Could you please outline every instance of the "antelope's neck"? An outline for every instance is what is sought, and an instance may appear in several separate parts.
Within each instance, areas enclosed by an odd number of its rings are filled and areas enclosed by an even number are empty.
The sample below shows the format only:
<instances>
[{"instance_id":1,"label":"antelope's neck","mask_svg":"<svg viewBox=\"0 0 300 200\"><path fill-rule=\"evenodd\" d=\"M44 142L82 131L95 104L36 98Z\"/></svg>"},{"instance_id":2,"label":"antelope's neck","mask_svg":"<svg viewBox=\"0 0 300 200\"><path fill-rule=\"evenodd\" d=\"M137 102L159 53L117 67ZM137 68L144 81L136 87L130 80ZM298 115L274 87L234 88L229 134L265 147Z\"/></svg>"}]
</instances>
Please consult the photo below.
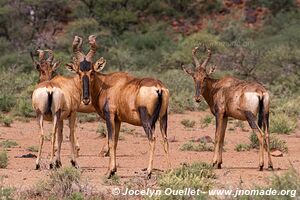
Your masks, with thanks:
<instances>
[{"instance_id":1,"label":"antelope's neck","mask_svg":"<svg viewBox=\"0 0 300 200\"><path fill-rule=\"evenodd\" d=\"M213 79L208 77L208 78L205 79L203 91L203 96L210 108L213 113L215 112L213 112L214 102L214 98L213 98L215 93L217 92L215 88L214 87L214 82L215 84L218 80L217 79Z\"/></svg>"}]
</instances>

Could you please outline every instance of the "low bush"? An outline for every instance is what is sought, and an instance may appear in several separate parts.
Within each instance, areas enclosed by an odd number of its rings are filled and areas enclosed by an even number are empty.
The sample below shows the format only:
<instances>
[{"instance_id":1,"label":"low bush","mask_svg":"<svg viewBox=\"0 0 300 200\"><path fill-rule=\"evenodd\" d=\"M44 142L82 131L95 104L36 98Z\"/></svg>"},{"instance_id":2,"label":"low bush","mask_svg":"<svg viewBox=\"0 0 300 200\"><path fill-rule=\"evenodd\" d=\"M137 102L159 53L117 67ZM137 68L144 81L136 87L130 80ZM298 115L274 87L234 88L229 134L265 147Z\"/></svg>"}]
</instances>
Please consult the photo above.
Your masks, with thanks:
<instances>
[{"instance_id":1,"label":"low bush","mask_svg":"<svg viewBox=\"0 0 300 200\"><path fill-rule=\"evenodd\" d=\"M172 170L166 173L165 173L158 177L158 184L161 189L172 188L172 190L189 188L204 191L208 191L213 185L216 178L212 165L202 162L197 163L189 164L184 164L180 167ZM177 196L174 195L170 196L160 196L159 199L191 199L191 196ZM201 194L195 198L199 199L203 199L207 197L203 194Z\"/></svg>"},{"instance_id":2,"label":"low bush","mask_svg":"<svg viewBox=\"0 0 300 200\"><path fill-rule=\"evenodd\" d=\"M239 152L244 151L249 151L251 148L252 147L248 144L237 144L235 147L235 151Z\"/></svg>"},{"instance_id":3,"label":"low bush","mask_svg":"<svg viewBox=\"0 0 300 200\"><path fill-rule=\"evenodd\" d=\"M208 144L205 142L194 142L190 141L186 143L182 145L183 146L179 149L182 151L195 151L199 152L208 151L213 151L214 149L214 147L212 145Z\"/></svg>"},{"instance_id":4,"label":"low bush","mask_svg":"<svg viewBox=\"0 0 300 200\"><path fill-rule=\"evenodd\" d=\"M194 127L196 122L194 120L184 119L181 121L181 124L186 128L193 128Z\"/></svg>"},{"instance_id":5,"label":"low bush","mask_svg":"<svg viewBox=\"0 0 300 200\"><path fill-rule=\"evenodd\" d=\"M274 133L285 134L289 134L295 130L297 124L297 120L295 120L291 117L290 117L284 113L274 113L276 114L272 115L270 122L270 132Z\"/></svg>"},{"instance_id":6,"label":"low bush","mask_svg":"<svg viewBox=\"0 0 300 200\"><path fill-rule=\"evenodd\" d=\"M8 156L6 151L1 151L0 154L0 168L6 168L8 164Z\"/></svg>"},{"instance_id":7,"label":"low bush","mask_svg":"<svg viewBox=\"0 0 300 200\"><path fill-rule=\"evenodd\" d=\"M11 140L8 139L0 142L0 147L7 148L9 148L17 146L19 144L15 141Z\"/></svg>"}]
</instances>

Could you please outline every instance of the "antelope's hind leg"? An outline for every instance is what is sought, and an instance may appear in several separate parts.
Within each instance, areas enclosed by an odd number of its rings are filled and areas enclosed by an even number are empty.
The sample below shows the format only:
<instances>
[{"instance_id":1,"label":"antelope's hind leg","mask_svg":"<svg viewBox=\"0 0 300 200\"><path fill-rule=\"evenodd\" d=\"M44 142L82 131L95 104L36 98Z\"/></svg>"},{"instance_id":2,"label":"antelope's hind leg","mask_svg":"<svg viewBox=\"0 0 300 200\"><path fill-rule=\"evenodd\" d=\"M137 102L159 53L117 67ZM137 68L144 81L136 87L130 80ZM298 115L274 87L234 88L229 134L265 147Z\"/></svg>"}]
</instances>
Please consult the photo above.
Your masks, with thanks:
<instances>
[{"instance_id":1,"label":"antelope's hind leg","mask_svg":"<svg viewBox=\"0 0 300 200\"><path fill-rule=\"evenodd\" d=\"M169 144L167 134L168 118L168 116L167 111L160 120L160 130L162 135L164 151L167 159L168 168L171 168L171 165L169 155Z\"/></svg>"},{"instance_id":2,"label":"antelope's hind leg","mask_svg":"<svg viewBox=\"0 0 300 200\"><path fill-rule=\"evenodd\" d=\"M57 151L55 164L56 168L60 168L62 166L61 159L60 154L61 156L61 147L63 139L63 120L59 120L61 121L58 121L57 139Z\"/></svg>"},{"instance_id":3,"label":"antelope's hind leg","mask_svg":"<svg viewBox=\"0 0 300 200\"><path fill-rule=\"evenodd\" d=\"M44 137L43 122L43 115L41 113L37 113L37 120L39 124L40 128L40 137L39 146L38 155L36 161L36 170L40 169L40 164L42 149L44 141Z\"/></svg>"},{"instance_id":4,"label":"antelope's hind leg","mask_svg":"<svg viewBox=\"0 0 300 200\"><path fill-rule=\"evenodd\" d=\"M254 114L252 112L248 111L244 111L246 117L249 124L251 128L256 134L258 138L259 142L259 170L261 171L263 170L264 162L264 141L263 134L261 130L256 123L256 119Z\"/></svg>"},{"instance_id":5,"label":"antelope's hind leg","mask_svg":"<svg viewBox=\"0 0 300 200\"><path fill-rule=\"evenodd\" d=\"M153 158L155 149L155 145L156 139L154 134L155 128L155 123L152 128L151 125L151 118L148 113L147 109L144 107L140 107L138 108L142 124L143 127L146 134L148 138L149 144L149 150L150 152L149 157L149 161L147 171L147 178L150 179L151 177L153 166Z\"/></svg>"}]
</instances>

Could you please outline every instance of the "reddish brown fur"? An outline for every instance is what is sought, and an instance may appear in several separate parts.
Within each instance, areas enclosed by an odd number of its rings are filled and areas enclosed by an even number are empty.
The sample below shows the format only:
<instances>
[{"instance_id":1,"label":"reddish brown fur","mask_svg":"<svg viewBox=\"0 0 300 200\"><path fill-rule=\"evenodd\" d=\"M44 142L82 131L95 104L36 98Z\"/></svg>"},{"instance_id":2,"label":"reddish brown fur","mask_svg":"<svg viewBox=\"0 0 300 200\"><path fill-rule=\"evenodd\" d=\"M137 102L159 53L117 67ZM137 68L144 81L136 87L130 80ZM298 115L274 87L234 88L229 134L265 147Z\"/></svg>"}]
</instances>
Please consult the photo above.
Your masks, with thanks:
<instances>
[{"instance_id":1,"label":"reddish brown fur","mask_svg":"<svg viewBox=\"0 0 300 200\"><path fill-rule=\"evenodd\" d=\"M160 81L150 78L139 79L122 72L118 72L110 74L103 74L95 72L103 68L106 62L103 58L100 58L89 71L80 71L78 62L69 65L72 69L76 70L80 77L88 76L90 81L90 97L97 112L102 118L106 120L108 132L108 140L110 156L110 163L108 173L109 177L116 172L116 150L121 122L125 122L139 126L143 126L148 136L150 147L150 155L148 168L147 171L149 177L153 166L153 157L155 146L155 142L154 127L149 123L153 117L159 98L158 93L162 94L160 108L159 106L158 116L161 126L161 130L163 137L165 153L168 157L167 124L167 113L169 98L169 91ZM75 52L76 60L82 60L83 54L78 52L80 48L73 48ZM94 40L90 40L91 49L96 50L95 38ZM143 113L144 120L140 119ZM74 42L76 45L76 36Z\"/></svg>"},{"instance_id":2,"label":"reddish brown fur","mask_svg":"<svg viewBox=\"0 0 300 200\"><path fill-rule=\"evenodd\" d=\"M196 66L196 70L187 69L183 66L183 70L188 74L193 77L195 84L195 100L200 103L202 95L208 104L212 113L216 116L215 148L215 152L213 160L213 164L217 164L220 169L222 162L222 152L224 141L226 127L227 125L228 117L232 117L241 120L247 120L252 128L256 133L259 139L260 144L259 163L260 170L262 170L264 163L263 156L264 148L263 150L265 139L266 141L266 149L268 153L268 162L269 168L273 168L270 154L269 145L268 114L269 116L269 95L267 91L260 83L243 81L232 77L227 77L220 79L213 79L208 76L215 70L210 70L210 74L206 72L206 66L211 56L210 50L208 48L208 56L202 64L200 65L195 55L198 48L194 48L192 53ZM266 137L264 140L264 134L261 129L254 120L261 110L262 125L266 133Z\"/></svg>"},{"instance_id":3,"label":"reddish brown fur","mask_svg":"<svg viewBox=\"0 0 300 200\"><path fill-rule=\"evenodd\" d=\"M80 83L80 79L77 77L79 76L69 77L58 76L48 81L44 81L40 83L36 86L32 96L32 105L36 112L40 127L41 131L41 135L39 151L38 156L36 162L36 166L37 170L40 166L39 163L44 139L43 124L43 119L53 121L53 128L51 140L52 147L51 151L50 162L50 167L53 167L54 163L58 168L61 164L60 159L60 154L62 138L63 124L63 119L69 119L70 134L71 148L72 158L71 162L75 167L77 165L75 157L75 147L76 139L74 134L75 130L75 126L76 112L81 102L81 92ZM53 160L54 156L54 146L56 138L56 131L58 138L58 149L57 156L55 161ZM51 60L45 60L43 55L43 51L40 51L40 59L47 67L51 66ZM50 73L48 73L49 77L45 78L50 79ZM39 77L41 81L44 77ZM47 68L43 68L43 70L47 70Z\"/></svg>"}]
</instances>

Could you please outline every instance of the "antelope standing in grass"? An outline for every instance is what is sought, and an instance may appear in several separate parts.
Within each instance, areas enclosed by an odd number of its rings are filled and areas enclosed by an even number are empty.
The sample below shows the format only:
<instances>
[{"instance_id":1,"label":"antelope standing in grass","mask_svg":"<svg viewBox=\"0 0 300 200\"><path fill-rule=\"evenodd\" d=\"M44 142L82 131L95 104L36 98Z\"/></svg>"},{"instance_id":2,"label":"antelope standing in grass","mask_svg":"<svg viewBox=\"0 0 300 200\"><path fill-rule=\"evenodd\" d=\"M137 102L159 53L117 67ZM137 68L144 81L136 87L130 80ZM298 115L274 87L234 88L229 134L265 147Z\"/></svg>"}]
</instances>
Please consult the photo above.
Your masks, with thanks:
<instances>
[{"instance_id":1,"label":"antelope standing in grass","mask_svg":"<svg viewBox=\"0 0 300 200\"><path fill-rule=\"evenodd\" d=\"M40 161L42 149L44 138L43 123L44 119L49 121L53 121L53 127L51 135L51 145L50 164L50 168L53 168L53 166L60 167L61 165L60 153L61 149L63 125L63 120L68 118L69 122L70 133L71 153L71 162L73 166L78 167L76 160L75 151L75 130L76 112L81 104L82 86L81 88L82 81L78 75L71 77L65 77L58 75L52 79L40 83L36 86L32 96L32 103L33 107L36 112L41 132L39 150L36 162L36 169L40 169ZM40 64L51 63L51 55L47 60L44 58L45 54L44 50L39 52ZM58 137L58 147L55 162L54 159L56 133ZM73 42L79 43L80 39Z\"/></svg>"},{"instance_id":2,"label":"antelope standing in grass","mask_svg":"<svg viewBox=\"0 0 300 200\"><path fill-rule=\"evenodd\" d=\"M83 84L83 95L84 93L83 103L87 104L91 100L97 112L106 122L108 133L108 141L110 161L109 160L108 178L116 172L116 151L121 123L124 122L134 125L143 127L149 140L150 150L149 165L148 163L147 174L150 179L153 166L153 158L155 147L155 143L156 139L154 133L156 121L159 120L160 124L160 129L163 137L164 149L169 165L169 147L167 137L167 125L169 97L169 91L160 81L150 78L136 78L124 72L119 72L108 74L103 74L99 73L104 67L106 63L105 59L101 58L93 65L89 55L85 56L80 50L80 46L73 43L73 48L76 60L74 63L70 63L69 67L78 74L82 79L87 81L89 84ZM90 36L89 41L91 47L91 51L95 54L97 47L95 38Z\"/></svg>"},{"instance_id":3,"label":"antelope standing in grass","mask_svg":"<svg viewBox=\"0 0 300 200\"><path fill-rule=\"evenodd\" d=\"M222 160L222 152L228 117L232 117L239 120L247 121L252 129L256 134L259 140L259 169L263 171L264 161L264 147L266 148L268 155L268 168L273 169L269 147L269 96L268 92L260 83L243 81L232 77L227 77L220 79L213 79L208 76L216 69L213 67L207 72L207 65L211 57L211 50L205 47L207 51L207 57L202 64L197 58L196 55L197 47L192 50L192 56L195 63L195 70L187 69L183 64L182 66L183 70L194 79L195 87L195 101L200 102L203 96L209 106L211 111L216 118L215 147L213 161L213 165L217 165L218 168L221 168ZM256 117L258 113L258 123L256 123ZM263 134L262 127L265 132L265 139Z\"/></svg>"}]
</instances>

